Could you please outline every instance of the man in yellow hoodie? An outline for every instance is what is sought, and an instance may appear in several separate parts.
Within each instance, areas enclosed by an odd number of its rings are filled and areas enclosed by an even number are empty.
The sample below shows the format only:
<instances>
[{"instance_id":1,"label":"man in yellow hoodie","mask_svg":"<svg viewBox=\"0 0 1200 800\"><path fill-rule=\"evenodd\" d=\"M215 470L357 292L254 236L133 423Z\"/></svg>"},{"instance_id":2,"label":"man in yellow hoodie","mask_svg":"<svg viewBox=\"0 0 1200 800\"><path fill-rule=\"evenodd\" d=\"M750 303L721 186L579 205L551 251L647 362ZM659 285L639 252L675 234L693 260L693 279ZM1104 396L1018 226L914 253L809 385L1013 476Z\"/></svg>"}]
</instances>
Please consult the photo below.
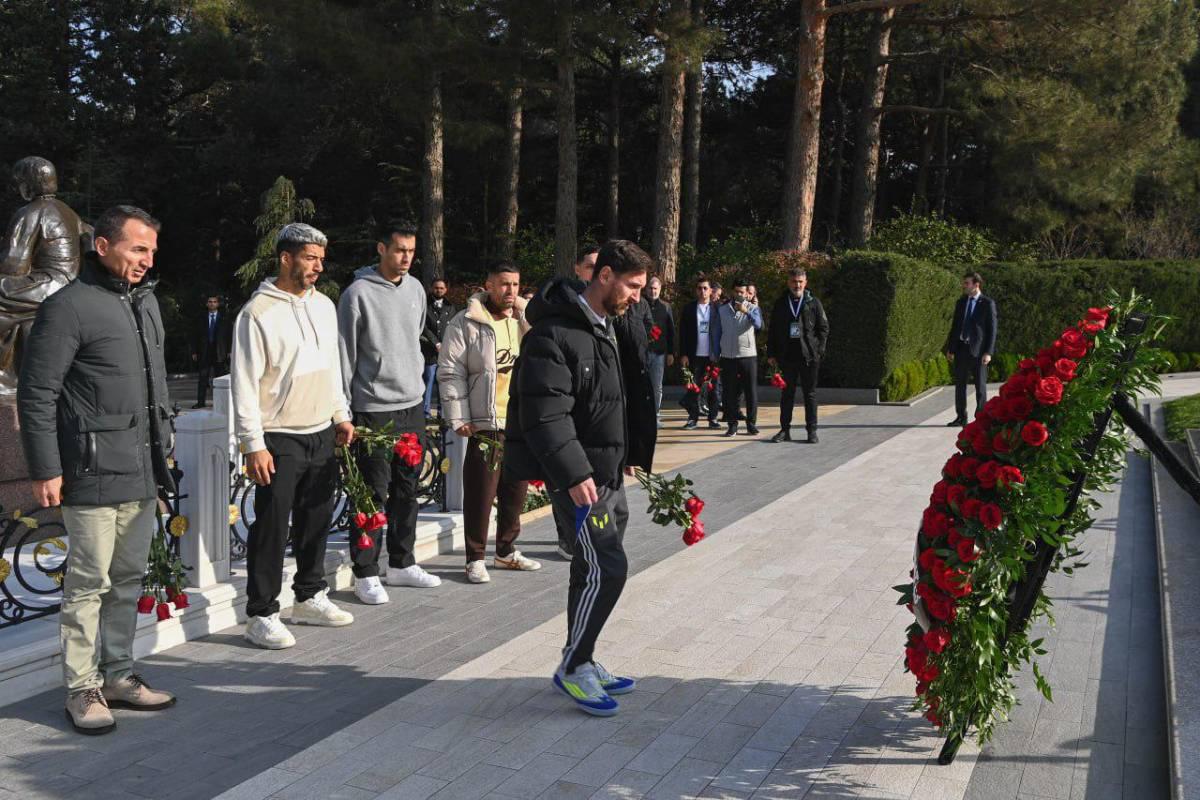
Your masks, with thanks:
<instances>
[{"instance_id":1,"label":"man in yellow hoodie","mask_svg":"<svg viewBox=\"0 0 1200 800\"><path fill-rule=\"evenodd\" d=\"M247 544L248 573L245 639L268 650L292 647L296 640L280 620L278 597L281 589L284 552L291 534L295 559L293 623L332 626L351 625L354 617L327 599L324 563L338 474L335 446L352 442L354 430L342 383L336 308L330 299L313 289L323 269L327 237L304 223L286 225L277 237L278 277L265 279L237 316L231 375L235 432L248 475L255 481L254 518Z\"/></svg>"}]
</instances>

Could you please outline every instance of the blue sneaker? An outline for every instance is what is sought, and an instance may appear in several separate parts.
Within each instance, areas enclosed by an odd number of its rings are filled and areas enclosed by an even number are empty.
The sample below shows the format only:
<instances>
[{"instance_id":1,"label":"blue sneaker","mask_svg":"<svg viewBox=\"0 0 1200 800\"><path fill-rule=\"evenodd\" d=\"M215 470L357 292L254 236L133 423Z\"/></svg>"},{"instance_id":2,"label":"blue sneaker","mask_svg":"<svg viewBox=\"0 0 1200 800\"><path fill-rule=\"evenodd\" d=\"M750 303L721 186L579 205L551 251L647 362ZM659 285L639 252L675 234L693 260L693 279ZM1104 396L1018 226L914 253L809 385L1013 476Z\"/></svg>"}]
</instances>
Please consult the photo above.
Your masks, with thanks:
<instances>
[{"instance_id":1,"label":"blue sneaker","mask_svg":"<svg viewBox=\"0 0 1200 800\"><path fill-rule=\"evenodd\" d=\"M591 715L604 717L616 715L619 705L602 687L595 668L591 663L579 665L571 674L564 674L561 668L555 673L553 680L554 685L576 703L581 710Z\"/></svg>"},{"instance_id":2,"label":"blue sneaker","mask_svg":"<svg viewBox=\"0 0 1200 800\"><path fill-rule=\"evenodd\" d=\"M628 677L615 676L606 670L603 666L598 663L593 661L591 665L595 668L598 679L603 689L610 695L618 695L630 693L636 688L636 683L635 679Z\"/></svg>"}]
</instances>

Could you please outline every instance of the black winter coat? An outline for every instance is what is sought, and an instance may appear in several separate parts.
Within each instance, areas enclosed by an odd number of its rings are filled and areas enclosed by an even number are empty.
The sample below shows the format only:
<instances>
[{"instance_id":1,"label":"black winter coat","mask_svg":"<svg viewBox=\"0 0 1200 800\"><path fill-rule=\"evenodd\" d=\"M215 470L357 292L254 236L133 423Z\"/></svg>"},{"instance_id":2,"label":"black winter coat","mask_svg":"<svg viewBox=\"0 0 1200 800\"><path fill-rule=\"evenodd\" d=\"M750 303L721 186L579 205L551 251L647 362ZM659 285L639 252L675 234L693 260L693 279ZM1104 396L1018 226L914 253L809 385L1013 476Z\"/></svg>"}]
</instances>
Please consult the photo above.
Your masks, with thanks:
<instances>
[{"instance_id":1,"label":"black winter coat","mask_svg":"<svg viewBox=\"0 0 1200 800\"><path fill-rule=\"evenodd\" d=\"M649 330L654 325L649 301L643 298L613 322L618 343L625 389L628 426L628 449L627 464L651 472L657 437L657 415L655 407L654 392L648 368Z\"/></svg>"},{"instance_id":2,"label":"black winter coat","mask_svg":"<svg viewBox=\"0 0 1200 800\"><path fill-rule=\"evenodd\" d=\"M829 323L820 301L806 289L799 319L802 325L801 339L793 340L790 335L790 326L794 319L790 304L791 292L787 292L775 302L768 324L768 356L781 362L800 361L811 364L824 358L829 332Z\"/></svg>"},{"instance_id":3,"label":"black winter coat","mask_svg":"<svg viewBox=\"0 0 1200 800\"><path fill-rule=\"evenodd\" d=\"M567 490L591 476L598 486L619 487L627 460L627 426L624 387L617 342L601 327L596 325L578 302L584 284L572 278L557 278L545 284L527 306L526 317L533 327L523 340L512 378L504 452L504 468L512 480L544 480L555 490Z\"/></svg>"},{"instance_id":4,"label":"black winter coat","mask_svg":"<svg viewBox=\"0 0 1200 800\"><path fill-rule=\"evenodd\" d=\"M67 505L107 505L154 498L160 486L172 492L175 487L166 459L174 444L163 351L165 335L152 280L135 286L112 276L90 252L78 279L42 302L26 346L17 390L22 442L32 479L63 477L63 502Z\"/></svg>"}]
</instances>

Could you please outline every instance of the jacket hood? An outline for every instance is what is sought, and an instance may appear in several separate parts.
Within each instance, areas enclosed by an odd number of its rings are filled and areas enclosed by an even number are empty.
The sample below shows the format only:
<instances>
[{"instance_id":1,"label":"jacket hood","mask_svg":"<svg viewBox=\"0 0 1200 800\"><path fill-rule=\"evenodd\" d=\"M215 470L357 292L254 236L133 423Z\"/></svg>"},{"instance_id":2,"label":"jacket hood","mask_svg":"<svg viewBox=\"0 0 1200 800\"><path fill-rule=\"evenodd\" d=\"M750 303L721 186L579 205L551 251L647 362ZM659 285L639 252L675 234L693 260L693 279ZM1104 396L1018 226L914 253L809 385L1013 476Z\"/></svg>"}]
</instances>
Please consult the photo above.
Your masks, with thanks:
<instances>
[{"instance_id":1,"label":"jacket hood","mask_svg":"<svg viewBox=\"0 0 1200 800\"><path fill-rule=\"evenodd\" d=\"M579 297L585 287L584 283L576 278L568 277L558 277L550 280L543 284L533 298L529 301L525 311L526 318L531 325L545 318L560 317L572 319L591 327L591 322L579 304Z\"/></svg>"},{"instance_id":2,"label":"jacket hood","mask_svg":"<svg viewBox=\"0 0 1200 800\"><path fill-rule=\"evenodd\" d=\"M255 292L253 296L262 295L278 302L286 302L290 307L297 325L299 335L304 339L313 338L319 347L320 343L319 328L312 316L311 302L316 294L315 288L310 288L302 295L298 296L280 289L276 285L276 278L267 278L261 282Z\"/></svg>"},{"instance_id":3,"label":"jacket hood","mask_svg":"<svg viewBox=\"0 0 1200 800\"><path fill-rule=\"evenodd\" d=\"M488 324L491 320L491 315L486 309L487 292L478 292L469 298L466 309L466 317L482 324ZM514 305L514 316L523 327L528 327L528 322L526 318L526 312L529 302L522 298L516 297Z\"/></svg>"},{"instance_id":4,"label":"jacket hood","mask_svg":"<svg viewBox=\"0 0 1200 800\"><path fill-rule=\"evenodd\" d=\"M399 284L393 283L381 275L375 265L367 265L356 270L353 274L353 281L363 280L391 288L395 288L410 280L416 280L415 276L411 272L407 274Z\"/></svg>"}]
</instances>

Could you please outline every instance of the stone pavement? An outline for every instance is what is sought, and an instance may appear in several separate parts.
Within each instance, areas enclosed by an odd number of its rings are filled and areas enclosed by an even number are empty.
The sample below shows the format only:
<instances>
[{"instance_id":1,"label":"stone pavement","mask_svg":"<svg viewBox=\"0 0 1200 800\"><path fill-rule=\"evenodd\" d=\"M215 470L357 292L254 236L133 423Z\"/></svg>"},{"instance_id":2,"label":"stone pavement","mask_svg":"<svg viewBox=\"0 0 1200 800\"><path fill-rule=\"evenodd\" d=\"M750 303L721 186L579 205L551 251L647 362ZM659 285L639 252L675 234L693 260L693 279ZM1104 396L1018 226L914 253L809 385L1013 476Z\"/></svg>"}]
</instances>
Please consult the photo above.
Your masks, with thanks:
<instances>
[{"instance_id":1,"label":"stone pavement","mask_svg":"<svg viewBox=\"0 0 1200 800\"><path fill-rule=\"evenodd\" d=\"M1079 626L1089 627L1086 683L1072 696L1078 651L1049 666L1073 727L1054 727L1047 708L1019 717L981 756L967 746L951 768L932 764L940 743L929 726L907 710L914 684L900 664L906 616L889 587L903 580L911 564L913 534L933 479L952 445L945 394L914 407L856 407L830 420L817 447L749 442L686 468L703 499L710 538L693 549L646 521L641 491L630 492L633 516L627 538L633 576L597 651L608 667L638 676L639 690L623 699L621 715L610 720L589 719L568 706L547 684L564 638L565 564L554 559L552 521L544 518L526 526L522 547L547 565L536 574L493 573L492 585L465 585L458 554L433 562L447 584L434 591L393 590L391 605L366 608L341 595L358 617L356 625L334 630L297 628L298 647L277 653L251 649L234 628L160 654L143 664L151 681L180 691L180 706L161 714L120 713L117 733L91 740L67 732L58 691L0 710L0 797L226 798L480 798L865 797L1062 796L1108 782L1120 787L1141 771L1111 773L1111 750L1075 745L1064 795L1061 769L1045 782L1029 777L1043 751L1056 769L1066 762L1053 751L1066 737L1129 741L1156 726L1150 701L1135 715L1113 716L1113 692L1124 692L1125 704L1143 702L1151 668L1130 656L1132 647L1154 648L1129 630L1153 627L1145 602L1145 563L1124 563L1138 541L1125 538L1125 517L1143 525L1144 487L1109 497L1092 545L1106 553L1064 591L1101 592L1121 622L1107 627L1096 597L1073 613L1060 602L1060 633L1047 639L1052 653L1082 637ZM1010 793L983 795L995 782L971 780L987 768L1020 775ZM1001 748L1009 731L1031 731L1021 760Z\"/></svg>"}]
</instances>

